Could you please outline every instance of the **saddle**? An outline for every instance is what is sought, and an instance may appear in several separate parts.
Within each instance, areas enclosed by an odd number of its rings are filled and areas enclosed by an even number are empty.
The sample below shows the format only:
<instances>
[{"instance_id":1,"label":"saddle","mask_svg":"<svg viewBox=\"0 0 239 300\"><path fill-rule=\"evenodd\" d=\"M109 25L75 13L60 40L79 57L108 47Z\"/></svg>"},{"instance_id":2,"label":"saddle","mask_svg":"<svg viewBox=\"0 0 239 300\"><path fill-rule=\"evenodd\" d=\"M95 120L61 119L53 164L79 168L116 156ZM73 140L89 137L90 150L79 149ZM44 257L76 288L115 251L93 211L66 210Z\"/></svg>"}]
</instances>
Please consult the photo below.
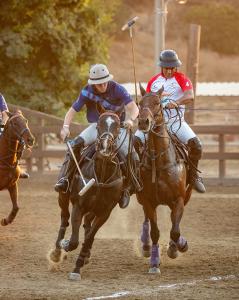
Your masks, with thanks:
<instances>
[{"instance_id":1,"label":"saddle","mask_svg":"<svg viewBox=\"0 0 239 300\"><path fill-rule=\"evenodd\" d=\"M188 149L187 145L183 144L178 138L175 134L173 134L170 132L168 132L169 135L175 148L175 152L176 152L177 159L182 159L184 162L186 166L191 164L190 163L188 153Z\"/></svg>"},{"instance_id":2,"label":"saddle","mask_svg":"<svg viewBox=\"0 0 239 300\"><path fill-rule=\"evenodd\" d=\"M137 185L139 179L136 173L137 173L137 167L135 166L135 162L131 160L129 162L127 158L123 156L121 152L117 152L116 156L118 159L119 164L124 178L124 186L127 187L132 179L134 182L136 177L137 179L135 184ZM79 161L78 163L81 168L83 164L87 159L88 161L92 160L94 155L96 151L95 147L95 143L93 143L82 150L81 156Z\"/></svg>"}]
</instances>

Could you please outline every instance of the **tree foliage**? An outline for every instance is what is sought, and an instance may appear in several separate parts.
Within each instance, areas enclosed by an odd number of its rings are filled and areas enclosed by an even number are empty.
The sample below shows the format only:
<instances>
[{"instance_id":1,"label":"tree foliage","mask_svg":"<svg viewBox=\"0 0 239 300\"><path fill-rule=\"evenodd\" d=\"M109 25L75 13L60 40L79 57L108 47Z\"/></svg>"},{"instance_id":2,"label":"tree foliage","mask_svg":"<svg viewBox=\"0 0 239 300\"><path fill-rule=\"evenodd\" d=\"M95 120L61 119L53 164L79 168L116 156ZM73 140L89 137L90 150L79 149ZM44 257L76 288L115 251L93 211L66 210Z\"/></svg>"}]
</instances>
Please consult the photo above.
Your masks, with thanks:
<instances>
[{"instance_id":1,"label":"tree foliage","mask_svg":"<svg viewBox=\"0 0 239 300\"><path fill-rule=\"evenodd\" d=\"M113 17L119 1L114 0L9 0L0 2L0 88L1 92L6 96L7 101L29 107L41 111L60 114L64 107L68 107L77 96L81 87L86 81L90 65L99 62L107 63L108 46L112 29Z\"/></svg>"},{"instance_id":2,"label":"tree foliage","mask_svg":"<svg viewBox=\"0 0 239 300\"><path fill-rule=\"evenodd\" d=\"M186 13L185 18L186 22L200 24L202 28L201 43L202 47L210 49L219 53L226 54L239 54L239 8L228 4L224 4L211 1L206 2L208 3L195 5L189 8Z\"/></svg>"}]
</instances>

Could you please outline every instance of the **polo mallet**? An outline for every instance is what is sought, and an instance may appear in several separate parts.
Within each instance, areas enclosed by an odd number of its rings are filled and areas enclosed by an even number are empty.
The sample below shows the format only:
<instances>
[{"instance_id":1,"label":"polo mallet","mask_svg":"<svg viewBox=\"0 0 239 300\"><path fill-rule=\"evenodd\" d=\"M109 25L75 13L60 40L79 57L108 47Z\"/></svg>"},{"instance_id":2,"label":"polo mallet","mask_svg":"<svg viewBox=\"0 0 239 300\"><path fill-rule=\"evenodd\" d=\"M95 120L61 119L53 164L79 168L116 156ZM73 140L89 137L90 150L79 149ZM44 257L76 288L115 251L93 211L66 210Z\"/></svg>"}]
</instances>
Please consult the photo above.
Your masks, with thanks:
<instances>
[{"instance_id":1,"label":"polo mallet","mask_svg":"<svg viewBox=\"0 0 239 300\"><path fill-rule=\"evenodd\" d=\"M84 187L80 190L79 195L82 196L94 185L95 181L95 180L93 177L87 184L86 182L80 168L74 153L70 143L69 141L66 141L67 146L73 158L76 165L78 171L81 177L82 181L84 185Z\"/></svg>"},{"instance_id":2,"label":"polo mallet","mask_svg":"<svg viewBox=\"0 0 239 300\"><path fill-rule=\"evenodd\" d=\"M133 62L134 80L135 86L135 94L137 106L138 104L137 90L136 79L135 62L134 50L133 41L133 32L132 27L135 23L139 17L137 16L133 18L128 21L121 29L123 31L124 31L129 28L129 32L131 41L132 54Z\"/></svg>"}]
</instances>

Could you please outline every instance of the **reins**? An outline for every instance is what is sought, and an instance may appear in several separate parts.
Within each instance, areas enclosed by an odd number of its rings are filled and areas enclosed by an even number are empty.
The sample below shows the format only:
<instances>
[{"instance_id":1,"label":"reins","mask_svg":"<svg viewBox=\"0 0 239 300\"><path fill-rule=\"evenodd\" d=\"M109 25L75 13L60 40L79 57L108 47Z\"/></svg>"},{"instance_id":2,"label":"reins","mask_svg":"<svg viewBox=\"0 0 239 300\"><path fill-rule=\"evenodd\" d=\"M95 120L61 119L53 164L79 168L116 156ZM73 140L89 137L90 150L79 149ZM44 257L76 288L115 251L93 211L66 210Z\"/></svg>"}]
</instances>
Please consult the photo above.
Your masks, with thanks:
<instances>
[{"instance_id":1,"label":"reins","mask_svg":"<svg viewBox=\"0 0 239 300\"><path fill-rule=\"evenodd\" d=\"M14 118L22 117L22 114L17 113L16 115L11 116L8 120L4 130L2 134L1 135L2 139L4 138L7 140L8 152L10 152L10 154L2 157L0 158L0 162L2 162L6 167L10 169L14 169L16 168L18 164L18 160L13 164L8 163L4 160L6 160L14 156L15 155L17 156L20 152L21 154L21 150L22 149L18 150L19 146L15 151L17 141L18 142L21 143L21 141L22 137L27 130L29 133L29 128L23 128L19 134L18 134L16 130L15 131L15 138L12 138L12 130L13 132L15 128L13 124L12 126L12 120L16 119ZM11 145L12 142L15 142L14 146L15 146L14 150L13 147ZM3 168L5 166L0 166L0 168Z\"/></svg>"}]
</instances>

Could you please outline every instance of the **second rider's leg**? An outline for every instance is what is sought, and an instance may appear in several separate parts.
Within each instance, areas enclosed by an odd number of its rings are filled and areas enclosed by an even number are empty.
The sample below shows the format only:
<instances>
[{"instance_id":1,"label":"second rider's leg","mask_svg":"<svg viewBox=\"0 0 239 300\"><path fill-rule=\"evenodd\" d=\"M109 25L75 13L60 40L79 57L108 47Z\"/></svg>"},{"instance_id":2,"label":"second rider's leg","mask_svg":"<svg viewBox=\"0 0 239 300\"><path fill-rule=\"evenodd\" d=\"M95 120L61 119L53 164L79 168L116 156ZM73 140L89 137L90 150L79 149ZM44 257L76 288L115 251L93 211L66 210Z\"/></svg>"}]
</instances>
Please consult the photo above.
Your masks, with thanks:
<instances>
[{"instance_id":1,"label":"second rider's leg","mask_svg":"<svg viewBox=\"0 0 239 300\"><path fill-rule=\"evenodd\" d=\"M199 139L190 127L185 121L182 121L181 125L180 127L179 122L175 122L172 126L168 126L169 130L176 135L181 142L187 145L189 149L188 151L189 159L191 163L190 167L189 168L189 178L190 182L195 190L200 193L205 193L206 190L201 177L199 177L197 170L199 160L201 159L202 155L202 147L200 139Z\"/></svg>"},{"instance_id":2,"label":"second rider's leg","mask_svg":"<svg viewBox=\"0 0 239 300\"><path fill-rule=\"evenodd\" d=\"M126 130L127 129L121 128L121 131L118 140L118 146L121 145L120 152L123 157L124 161L124 167L122 168L123 174L126 178L125 179L125 187L122 193L121 197L119 201L119 206L122 208L126 208L128 205L130 200L130 196L136 192L135 183L136 182L132 182L132 177L130 173L129 175L129 170L127 170L128 164L129 155L131 155L130 159L131 161L131 166L136 177L136 181L139 173L139 157L133 146L133 135L131 142L130 137ZM129 143L130 142L132 143L132 153L128 153L129 149Z\"/></svg>"}]
</instances>

